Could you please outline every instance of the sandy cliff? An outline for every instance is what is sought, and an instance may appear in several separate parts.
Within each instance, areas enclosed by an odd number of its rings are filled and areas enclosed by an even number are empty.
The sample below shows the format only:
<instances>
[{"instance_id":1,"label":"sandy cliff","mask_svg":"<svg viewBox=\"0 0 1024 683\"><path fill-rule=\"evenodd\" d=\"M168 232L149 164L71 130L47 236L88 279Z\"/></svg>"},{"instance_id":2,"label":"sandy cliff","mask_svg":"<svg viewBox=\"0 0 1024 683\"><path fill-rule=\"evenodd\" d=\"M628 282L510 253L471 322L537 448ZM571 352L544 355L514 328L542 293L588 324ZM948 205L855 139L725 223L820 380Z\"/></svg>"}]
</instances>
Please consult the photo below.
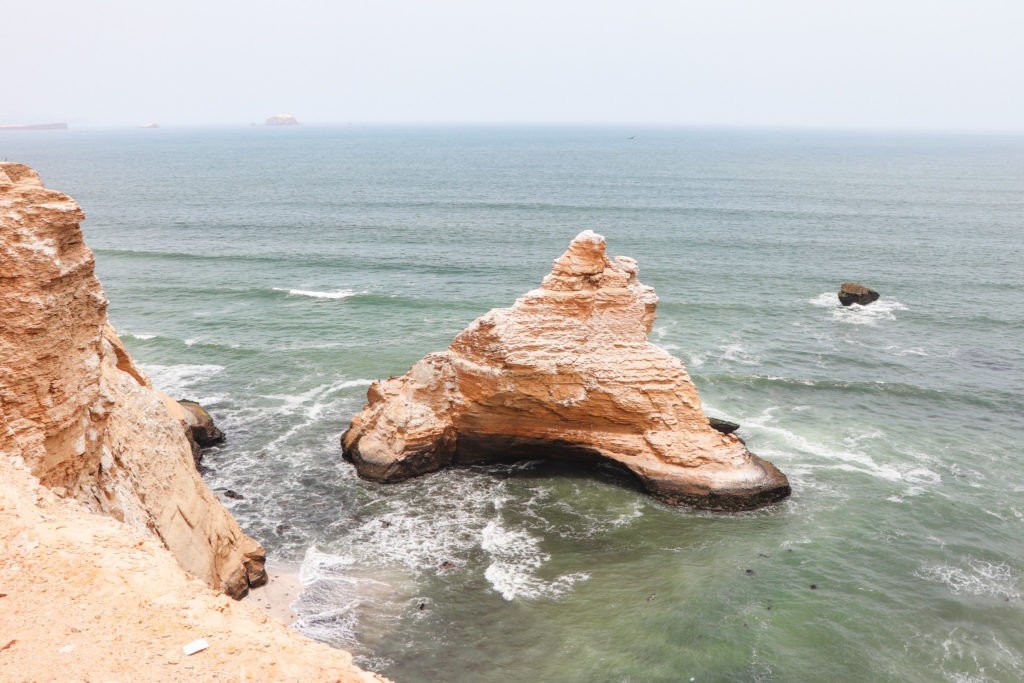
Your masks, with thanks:
<instances>
[{"instance_id":1,"label":"sandy cliff","mask_svg":"<svg viewBox=\"0 0 1024 683\"><path fill-rule=\"evenodd\" d=\"M262 546L242 533L236 522L202 483L193 465L190 447L172 401L152 386L146 376L137 368L106 319L107 300L94 273L94 261L77 224L85 217L73 199L44 187L33 170L17 163L0 165L0 319L0 416L13 437L14 450L44 485L161 539L187 571L238 598L265 579Z\"/></svg>"},{"instance_id":2,"label":"sandy cliff","mask_svg":"<svg viewBox=\"0 0 1024 683\"><path fill-rule=\"evenodd\" d=\"M342 437L343 455L355 464L361 476L378 481L396 481L451 465L534 458L614 463L631 473L647 490L667 502L713 509L744 509L770 504L790 494L789 482L774 466L750 453L740 439L714 429L705 416L696 390L681 361L647 341L658 301L653 289L639 282L637 262L627 257L608 258L602 237L587 230L575 238L538 288L520 297L510 309L495 309L472 323L445 351L429 354L402 376L373 384L368 391L368 404Z\"/></svg>"},{"instance_id":3,"label":"sandy cliff","mask_svg":"<svg viewBox=\"0 0 1024 683\"><path fill-rule=\"evenodd\" d=\"M183 408L154 387L130 357L106 318L107 300L94 274L94 261L78 227L84 213L70 197L45 188L34 170L21 164L0 163L0 584L0 680L384 680L353 667L350 656L309 640L207 586L238 597L265 580L263 548L246 535L199 478L185 431ZM180 646L198 638L207 638L209 650L186 658Z\"/></svg>"}]
</instances>

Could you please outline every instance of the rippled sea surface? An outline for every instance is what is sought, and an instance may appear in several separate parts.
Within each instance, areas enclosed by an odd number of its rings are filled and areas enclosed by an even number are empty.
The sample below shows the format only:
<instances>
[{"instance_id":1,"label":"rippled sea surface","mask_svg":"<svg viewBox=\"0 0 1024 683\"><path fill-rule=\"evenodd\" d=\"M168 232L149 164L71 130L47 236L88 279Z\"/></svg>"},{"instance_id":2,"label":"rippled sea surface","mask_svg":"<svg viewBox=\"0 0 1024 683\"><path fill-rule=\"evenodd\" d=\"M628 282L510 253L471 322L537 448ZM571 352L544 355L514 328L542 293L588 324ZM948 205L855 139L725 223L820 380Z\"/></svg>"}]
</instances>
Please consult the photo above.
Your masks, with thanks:
<instances>
[{"instance_id":1,"label":"rippled sea surface","mask_svg":"<svg viewBox=\"0 0 1024 683\"><path fill-rule=\"evenodd\" d=\"M273 558L300 567L305 590L296 606L300 631L356 653L359 662L401 681L1021 681L1024 677L1024 322L1024 137L633 129L260 127L231 129L83 130L2 134L0 156L35 165L49 186L75 196L88 215L84 228L121 337L161 389L205 403L229 437L206 455L208 483ZM662 300L652 339L684 360L710 414L738 421L749 447L788 473L795 493L784 504L751 513L721 515L667 507L599 472L587 474L536 464L451 471L388 487L360 481L340 456L338 439L374 379L400 374L427 352L441 349L474 318L536 286L574 235L588 227L606 236L610 252L634 257ZM872 306L841 309L834 294L844 280L861 281L883 294Z\"/></svg>"}]
</instances>

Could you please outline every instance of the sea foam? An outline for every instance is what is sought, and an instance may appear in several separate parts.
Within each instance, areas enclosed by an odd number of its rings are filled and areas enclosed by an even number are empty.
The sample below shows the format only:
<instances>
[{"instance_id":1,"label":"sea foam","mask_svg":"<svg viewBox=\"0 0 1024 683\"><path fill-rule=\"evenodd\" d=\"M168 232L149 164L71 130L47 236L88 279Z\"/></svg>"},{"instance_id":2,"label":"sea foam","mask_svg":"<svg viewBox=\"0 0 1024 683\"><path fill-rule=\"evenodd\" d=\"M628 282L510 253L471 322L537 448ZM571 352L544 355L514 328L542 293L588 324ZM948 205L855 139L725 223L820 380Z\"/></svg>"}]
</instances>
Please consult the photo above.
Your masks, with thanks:
<instances>
[{"instance_id":1,"label":"sea foam","mask_svg":"<svg viewBox=\"0 0 1024 683\"><path fill-rule=\"evenodd\" d=\"M925 564L913 574L918 578L946 585L955 594L965 594L1002 598L1008 600L1017 600L1022 597L1019 578L1010 566L1004 564L969 558L959 566L936 564Z\"/></svg>"},{"instance_id":2,"label":"sea foam","mask_svg":"<svg viewBox=\"0 0 1024 683\"><path fill-rule=\"evenodd\" d=\"M187 364L169 365L147 364L140 367L148 375L156 388L174 397L181 397L202 382L216 376L225 370L224 366L211 364Z\"/></svg>"},{"instance_id":3,"label":"sea foam","mask_svg":"<svg viewBox=\"0 0 1024 683\"><path fill-rule=\"evenodd\" d=\"M808 300L809 304L819 307L830 309L834 319L848 324L865 325L876 325L880 322L895 320L897 311L907 310L907 306L894 299L883 297L868 305L853 304L849 306L842 306L839 302L838 295L833 292L826 292Z\"/></svg>"},{"instance_id":4,"label":"sea foam","mask_svg":"<svg viewBox=\"0 0 1024 683\"><path fill-rule=\"evenodd\" d=\"M536 571L552 558L540 549L540 539L521 529L508 529L500 519L493 519L485 526L481 534L481 548L490 555L491 561L485 571L484 576L494 589L508 602L517 598L534 599L545 597L558 597L569 591L575 583L589 579L588 573L580 572L559 576L552 580L546 581L536 576Z\"/></svg>"},{"instance_id":5,"label":"sea foam","mask_svg":"<svg viewBox=\"0 0 1024 683\"><path fill-rule=\"evenodd\" d=\"M367 294L368 292L349 289L345 289L333 291L321 291L294 289L278 288L274 287L274 291L286 292L290 296L298 296L322 299L344 299L361 294Z\"/></svg>"}]
</instances>

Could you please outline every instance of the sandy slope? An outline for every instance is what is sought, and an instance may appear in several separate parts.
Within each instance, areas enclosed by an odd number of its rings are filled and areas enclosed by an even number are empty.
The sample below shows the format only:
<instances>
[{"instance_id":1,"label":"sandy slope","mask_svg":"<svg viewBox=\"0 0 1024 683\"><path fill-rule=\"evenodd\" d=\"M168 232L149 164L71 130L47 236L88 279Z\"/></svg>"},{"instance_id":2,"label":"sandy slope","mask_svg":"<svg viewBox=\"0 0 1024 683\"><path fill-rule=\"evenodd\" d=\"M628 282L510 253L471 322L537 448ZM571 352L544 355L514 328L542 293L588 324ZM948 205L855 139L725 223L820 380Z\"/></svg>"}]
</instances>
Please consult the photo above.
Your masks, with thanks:
<instances>
[{"instance_id":1,"label":"sandy slope","mask_svg":"<svg viewBox=\"0 0 1024 683\"><path fill-rule=\"evenodd\" d=\"M155 540L138 534L121 522L91 513L75 502L59 498L41 486L20 462L0 455L0 681L384 681L353 666L349 654L312 641L287 628L256 607L214 592L182 571L171 554ZM210 648L190 656L182 654L182 645L204 637Z\"/></svg>"}]
</instances>

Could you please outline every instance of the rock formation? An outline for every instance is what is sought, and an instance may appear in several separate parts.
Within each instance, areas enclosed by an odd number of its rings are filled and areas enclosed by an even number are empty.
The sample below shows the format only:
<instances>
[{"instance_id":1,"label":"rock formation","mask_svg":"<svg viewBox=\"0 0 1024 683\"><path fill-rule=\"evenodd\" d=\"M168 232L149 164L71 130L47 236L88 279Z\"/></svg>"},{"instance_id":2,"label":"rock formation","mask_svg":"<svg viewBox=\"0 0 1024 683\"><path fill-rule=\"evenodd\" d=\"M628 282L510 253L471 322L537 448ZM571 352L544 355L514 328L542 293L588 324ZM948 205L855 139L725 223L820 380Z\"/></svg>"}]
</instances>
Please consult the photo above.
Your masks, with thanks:
<instances>
[{"instance_id":1,"label":"rock formation","mask_svg":"<svg viewBox=\"0 0 1024 683\"><path fill-rule=\"evenodd\" d=\"M878 299L880 295L874 290L859 284L851 282L846 282L842 284L838 295L841 305L845 306L849 306L853 304L866 305L871 303Z\"/></svg>"},{"instance_id":2,"label":"rock formation","mask_svg":"<svg viewBox=\"0 0 1024 683\"><path fill-rule=\"evenodd\" d=\"M168 405L169 412L185 425L186 433L197 468L201 468L202 454L203 448L219 444L223 442L225 438L224 434L215 424L208 411L195 401L185 400L178 400L175 405Z\"/></svg>"},{"instance_id":3,"label":"rock formation","mask_svg":"<svg viewBox=\"0 0 1024 683\"><path fill-rule=\"evenodd\" d=\"M145 374L136 366L106 318L107 300L94 274L94 261L78 225L84 214L70 197L45 188L34 170L20 164L0 163L0 352L0 432L3 436L1 456L23 460L37 479L59 495L75 499L93 511L105 513L162 542L186 571L237 598L265 580L263 547L248 537L198 477L178 404L152 386Z\"/></svg>"},{"instance_id":4,"label":"rock formation","mask_svg":"<svg viewBox=\"0 0 1024 683\"><path fill-rule=\"evenodd\" d=\"M265 121L265 126L283 126L298 125L299 123L297 119L291 114L279 114L268 117Z\"/></svg>"},{"instance_id":5,"label":"rock formation","mask_svg":"<svg viewBox=\"0 0 1024 683\"><path fill-rule=\"evenodd\" d=\"M511 308L491 310L458 335L447 350L427 355L403 376L374 383L368 390L368 402L342 437L343 454L364 478L384 482L397 481L452 465L540 458L615 463L634 475L648 491L667 502L721 510L756 508L782 499L791 491L786 477L771 464L751 454L737 437L719 432L710 425L682 362L647 341L658 300L652 288L639 283L637 263L628 257L607 258L604 238L587 230L576 237L538 288L520 297Z\"/></svg>"}]
</instances>

